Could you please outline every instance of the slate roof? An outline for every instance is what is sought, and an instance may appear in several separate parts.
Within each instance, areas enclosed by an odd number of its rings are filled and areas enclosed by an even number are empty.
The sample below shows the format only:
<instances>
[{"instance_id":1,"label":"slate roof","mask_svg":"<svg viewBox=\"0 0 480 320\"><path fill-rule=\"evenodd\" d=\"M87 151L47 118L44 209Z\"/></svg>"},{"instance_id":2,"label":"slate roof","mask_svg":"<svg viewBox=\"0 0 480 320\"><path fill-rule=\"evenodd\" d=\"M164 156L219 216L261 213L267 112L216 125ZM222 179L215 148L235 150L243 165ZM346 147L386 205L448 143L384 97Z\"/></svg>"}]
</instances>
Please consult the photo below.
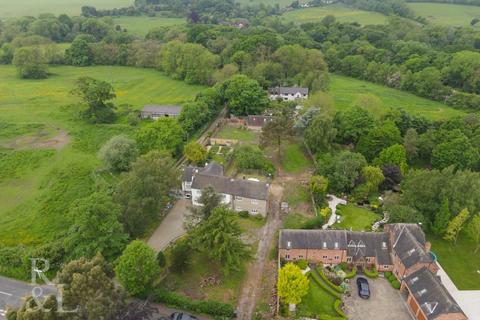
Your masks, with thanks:
<instances>
[{"instance_id":1,"label":"slate roof","mask_svg":"<svg viewBox=\"0 0 480 320\"><path fill-rule=\"evenodd\" d=\"M424 246L426 242L425 234L421 228L418 224L408 223L397 223L393 224L389 224L389 226L392 231L394 235L395 240L404 228L408 229L408 230L422 246Z\"/></svg>"},{"instance_id":2,"label":"slate roof","mask_svg":"<svg viewBox=\"0 0 480 320\"><path fill-rule=\"evenodd\" d=\"M394 226L394 236L393 249L406 268L409 268L418 263L432 263L434 258L425 250L425 237L419 226L416 228L414 224L399 224L398 226Z\"/></svg>"},{"instance_id":3,"label":"slate roof","mask_svg":"<svg viewBox=\"0 0 480 320\"><path fill-rule=\"evenodd\" d=\"M299 87L274 87L269 89L270 94L277 94L275 95L284 94L294 94L299 93L303 95L308 95L309 90L307 89L309 88Z\"/></svg>"},{"instance_id":4,"label":"slate roof","mask_svg":"<svg viewBox=\"0 0 480 320\"><path fill-rule=\"evenodd\" d=\"M176 105L145 105L142 110L141 112L144 114L160 114L165 115L163 114L179 116L182 108L183 107Z\"/></svg>"},{"instance_id":5,"label":"slate roof","mask_svg":"<svg viewBox=\"0 0 480 320\"><path fill-rule=\"evenodd\" d=\"M268 190L269 186L267 183L245 180L237 180L222 176L205 174L204 172L198 172L192 182L192 189L203 189L208 186L212 186L216 192L253 199L262 200L267 200L268 196Z\"/></svg>"},{"instance_id":6,"label":"slate roof","mask_svg":"<svg viewBox=\"0 0 480 320\"><path fill-rule=\"evenodd\" d=\"M404 279L405 283L427 317L427 319L435 319L442 314L457 313L464 313L460 307L442 284L439 278L435 275L426 267L421 268Z\"/></svg>"},{"instance_id":7,"label":"slate roof","mask_svg":"<svg viewBox=\"0 0 480 320\"><path fill-rule=\"evenodd\" d=\"M384 233L368 232L355 232L349 231L347 234L347 255L352 257L354 262L355 261L368 257L376 257L378 265L391 265L392 263L389 248L388 234Z\"/></svg>"},{"instance_id":8,"label":"slate roof","mask_svg":"<svg viewBox=\"0 0 480 320\"><path fill-rule=\"evenodd\" d=\"M214 175L223 176L224 171L223 166L215 162L212 162L205 167L189 166L185 167L185 168L182 175L182 181L191 182L193 178L194 174L200 172L206 175Z\"/></svg>"},{"instance_id":9,"label":"slate roof","mask_svg":"<svg viewBox=\"0 0 480 320\"><path fill-rule=\"evenodd\" d=\"M347 236L345 230L296 230L284 229L280 231L279 242L279 249L333 249L345 250L347 247Z\"/></svg>"},{"instance_id":10,"label":"slate roof","mask_svg":"<svg viewBox=\"0 0 480 320\"><path fill-rule=\"evenodd\" d=\"M247 125L250 126L258 127L262 127L267 123L271 121L272 121L273 117L272 116L258 115L249 115L247 118Z\"/></svg>"}]
</instances>

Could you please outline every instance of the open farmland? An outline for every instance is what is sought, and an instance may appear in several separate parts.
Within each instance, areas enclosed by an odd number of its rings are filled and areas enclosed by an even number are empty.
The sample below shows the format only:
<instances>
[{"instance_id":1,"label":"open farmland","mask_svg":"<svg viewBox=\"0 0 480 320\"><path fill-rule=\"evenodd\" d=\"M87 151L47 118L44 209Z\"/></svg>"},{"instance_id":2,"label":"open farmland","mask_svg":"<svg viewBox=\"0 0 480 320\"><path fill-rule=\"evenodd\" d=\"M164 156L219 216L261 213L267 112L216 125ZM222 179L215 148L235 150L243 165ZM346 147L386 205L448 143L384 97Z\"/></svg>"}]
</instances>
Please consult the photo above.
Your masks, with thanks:
<instances>
[{"instance_id":1,"label":"open farmland","mask_svg":"<svg viewBox=\"0 0 480 320\"><path fill-rule=\"evenodd\" d=\"M283 16L286 20L300 23L317 22L321 20L328 15L333 15L339 22L357 22L362 25L379 24L384 24L387 18L385 15L375 12L364 11L337 4L327 6L299 9L287 12Z\"/></svg>"},{"instance_id":2,"label":"open farmland","mask_svg":"<svg viewBox=\"0 0 480 320\"><path fill-rule=\"evenodd\" d=\"M99 164L96 154L102 144L114 134L132 134L134 129L123 121L109 125L89 125L78 117L79 108L73 104L79 100L69 93L74 87L75 80L82 75L112 82L117 94L116 105L131 104L133 109L138 109L148 103L175 104L191 99L201 90L202 86L190 86L180 81L174 81L154 70L119 67L52 67L49 71L55 74L44 80L21 80L17 78L15 69L11 66L0 66L0 172L0 244L11 245L19 243L40 243L49 239L68 228L69 219L66 213L72 201L86 195L93 190L97 177L92 173Z\"/></svg>"},{"instance_id":3,"label":"open farmland","mask_svg":"<svg viewBox=\"0 0 480 320\"><path fill-rule=\"evenodd\" d=\"M451 26L465 26L469 25L473 18L480 18L480 7L478 6L459 5L453 4L427 3L409 3L408 6L414 11L416 15L424 17L429 21L436 24Z\"/></svg>"},{"instance_id":4,"label":"open farmland","mask_svg":"<svg viewBox=\"0 0 480 320\"><path fill-rule=\"evenodd\" d=\"M0 18L7 18L31 15L29 16L36 16L42 13L52 13L57 15L63 13L71 15L80 15L82 6L93 6L99 9L108 9L133 5L133 0L41 0L43 1L35 0L0 0Z\"/></svg>"},{"instance_id":5,"label":"open farmland","mask_svg":"<svg viewBox=\"0 0 480 320\"><path fill-rule=\"evenodd\" d=\"M379 85L369 82L338 75L331 75L330 92L334 99L335 105L337 109L345 109L351 107L353 102L361 95L370 94L377 96L382 102L385 112L390 108L401 108L412 114L422 116L434 120L447 119L464 113L463 111L449 107L439 102L419 97L409 93ZM378 114L377 110L370 110Z\"/></svg>"},{"instance_id":6,"label":"open farmland","mask_svg":"<svg viewBox=\"0 0 480 320\"><path fill-rule=\"evenodd\" d=\"M133 34L141 36L145 36L151 29L159 27L178 25L182 25L186 23L185 19L181 18L155 17L139 16L126 16L122 17L114 18L115 24L119 25L124 28L129 32Z\"/></svg>"}]
</instances>

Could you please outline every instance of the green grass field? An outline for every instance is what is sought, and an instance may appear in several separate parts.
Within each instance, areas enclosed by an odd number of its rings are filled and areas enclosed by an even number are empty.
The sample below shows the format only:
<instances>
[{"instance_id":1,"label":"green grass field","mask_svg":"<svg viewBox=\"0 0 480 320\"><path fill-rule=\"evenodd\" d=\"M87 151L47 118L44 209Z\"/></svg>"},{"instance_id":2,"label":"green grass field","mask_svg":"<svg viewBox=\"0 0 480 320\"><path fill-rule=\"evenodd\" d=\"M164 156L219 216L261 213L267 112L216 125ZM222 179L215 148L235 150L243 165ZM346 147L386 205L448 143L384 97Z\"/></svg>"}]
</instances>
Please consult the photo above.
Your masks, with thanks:
<instances>
[{"instance_id":1,"label":"green grass field","mask_svg":"<svg viewBox=\"0 0 480 320\"><path fill-rule=\"evenodd\" d=\"M122 7L133 5L133 0L0 0L0 18L6 18L30 15L31 16L36 16L42 13L49 13L60 14L65 13L71 15L80 15L82 6L93 6L99 9L106 9Z\"/></svg>"},{"instance_id":2,"label":"green grass field","mask_svg":"<svg viewBox=\"0 0 480 320\"><path fill-rule=\"evenodd\" d=\"M128 32L137 35L141 36L145 36L151 29L158 27L166 26L181 25L186 23L185 19L181 18L154 17L140 16L133 16L131 17L121 17L113 19L115 23L127 29Z\"/></svg>"},{"instance_id":3,"label":"green grass field","mask_svg":"<svg viewBox=\"0 0 480 320\"><path fill-rule=\"evenodd\" d=\"M269 5L273 6L277 4L281 7L285 7L289 5L294 1L292 0L239 0L235 2L237 2L241 3L243 5L249 5L262 4ZM298 1L301 3L307 2L309 1L303 0Z\"/></svg>"},{"instance_id":4,"label":"green grass field","mask_svg":"<svg viewBox=\"0 0 480 320\"><path fill-rule=\"evenodd\" d=\"M427 3L408 3L408 6L414 11L416 15L424 17L429 21L436 24L451 26L465 26L469 25L473 18L480 18L480 7L478 6L459 5L451 4ZM480 25L480 24L477 24L477 29Z\"/></svg>"},{"instance_id":5,"label":"green grass field","mask_svg":"<svg viewBox=\"0 0 480 320\"><path fill-rule=\"evenodd\" d=\"M431 250L437 255L438 261L442 267L448 274L459 290L480 290L480 273L478 272L480 264L480 251L474 254L475 246L472 242L467 241L465 236L460 236L456 246L442 239L434 238L433 237L428 239L432 244Z\"/></svg>"},{"instance_id":6,"label":"green grass field","mask_svg":"<svg viewBox=\"0 0 480 320\"><path fill-rule=\"evenodd\" d=\"M372 94L378 97L383 103L386 111L388 107L397 108L401 108L410 113L428 118L434 120L447 119L455 116L464 114L463 111L451 108L439 102L434 101L419 97L409 93L368 82L338 75L332 75L329 92L333 96L336 108L340 110L351 107L353 103L360 95L367 94Z\"/></svg>"},{"instance_id":7,"label":"green grass field","mask_svg":"<svg viewBox=\"0 0 480 320\"><path fill-rule=\"evenodd\" d=\"M0 175L0 243L5 245L42 243L68 228L69 220L67 214L69 206L73 201L90 193L98 179L93 172L99 165L96 154L102 144L112 136L121 133L132 134L135 128L123 123L107 125L89 125L79 118L78 108L73 104L79 100L69 93L74 87L74 81L81 76L88 76L112 82L118 97L114 102L118 105L132 104L132 108L138 109L148 103L180 103L191 99L204 87L198 86L190 86L180 81L175 81L154 70L123 67L53 67L49 70L54 74L47 80L22 80L17 78L15 68L11 66L0 66L0 160L2 164L0 169L5 168L9 170L9 175ZM48 142L61 132L67 132L67 144L59 150L48 151L39 146Z\"/></svg>"},{"instance_id":8,"label":"green grass field","mask_svg":"<svg viewBox=\"0 0 480 320\"><path fill-rule=\"evenodd\" d=\"M333 15L339 22L357 22L363 25L378 24L385 24L387 17L384 15L379 13L360 10L337 4L329 5L329 6L299 9L287 12L283 16L286 20L301 23L315 22L319 21L328 15Z\"/></svg>"}]
</instances>

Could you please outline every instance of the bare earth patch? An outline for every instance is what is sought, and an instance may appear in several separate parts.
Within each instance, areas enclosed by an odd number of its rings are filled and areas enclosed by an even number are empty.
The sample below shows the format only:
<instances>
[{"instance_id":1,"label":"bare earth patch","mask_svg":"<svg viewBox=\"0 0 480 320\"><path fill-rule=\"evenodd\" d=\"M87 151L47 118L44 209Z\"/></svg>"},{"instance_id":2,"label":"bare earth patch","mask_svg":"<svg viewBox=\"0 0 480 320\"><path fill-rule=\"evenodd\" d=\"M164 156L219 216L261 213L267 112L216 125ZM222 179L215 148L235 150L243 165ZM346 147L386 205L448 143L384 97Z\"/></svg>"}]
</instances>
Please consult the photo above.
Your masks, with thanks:
<instances>
[{"instance_id":1,"label":"bare earth patch","mask_svg":"<svg viewBox=\"0 0 480 320\"><path fill-rule=\"evenodd\" d=\"M55 131L55 136L47 138L50 134L48 131L44 130L41 131L35 135L23 136L18 137L14 139L5 145L7 148L16 149L54 149L59 150L63 148L64 146L70 142L70 138L67 132L62 129L57 128Z\"/></svg>"}]
</instances>

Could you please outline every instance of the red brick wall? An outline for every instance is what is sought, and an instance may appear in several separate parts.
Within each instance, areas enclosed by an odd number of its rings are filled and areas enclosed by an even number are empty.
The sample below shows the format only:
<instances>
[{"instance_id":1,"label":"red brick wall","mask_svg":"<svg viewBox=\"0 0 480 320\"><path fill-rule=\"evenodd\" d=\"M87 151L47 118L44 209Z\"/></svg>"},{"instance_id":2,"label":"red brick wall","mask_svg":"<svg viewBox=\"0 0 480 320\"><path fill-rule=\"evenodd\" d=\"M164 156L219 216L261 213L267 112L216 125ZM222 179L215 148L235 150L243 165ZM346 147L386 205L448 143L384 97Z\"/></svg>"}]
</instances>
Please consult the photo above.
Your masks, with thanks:
<instances>
[{"instance_id":1,"label":"red brick wall","mask_svg":"<svg viewBox=\"0 0 480 320\"><path fill-rule=\"evenodd\" d=\"M287 260L294 260L307 259L307 250L305 249L288 249L290 250L285 249L281 249L280 248L279 253L280 258Z\"/></svg>"}]
</instances>

